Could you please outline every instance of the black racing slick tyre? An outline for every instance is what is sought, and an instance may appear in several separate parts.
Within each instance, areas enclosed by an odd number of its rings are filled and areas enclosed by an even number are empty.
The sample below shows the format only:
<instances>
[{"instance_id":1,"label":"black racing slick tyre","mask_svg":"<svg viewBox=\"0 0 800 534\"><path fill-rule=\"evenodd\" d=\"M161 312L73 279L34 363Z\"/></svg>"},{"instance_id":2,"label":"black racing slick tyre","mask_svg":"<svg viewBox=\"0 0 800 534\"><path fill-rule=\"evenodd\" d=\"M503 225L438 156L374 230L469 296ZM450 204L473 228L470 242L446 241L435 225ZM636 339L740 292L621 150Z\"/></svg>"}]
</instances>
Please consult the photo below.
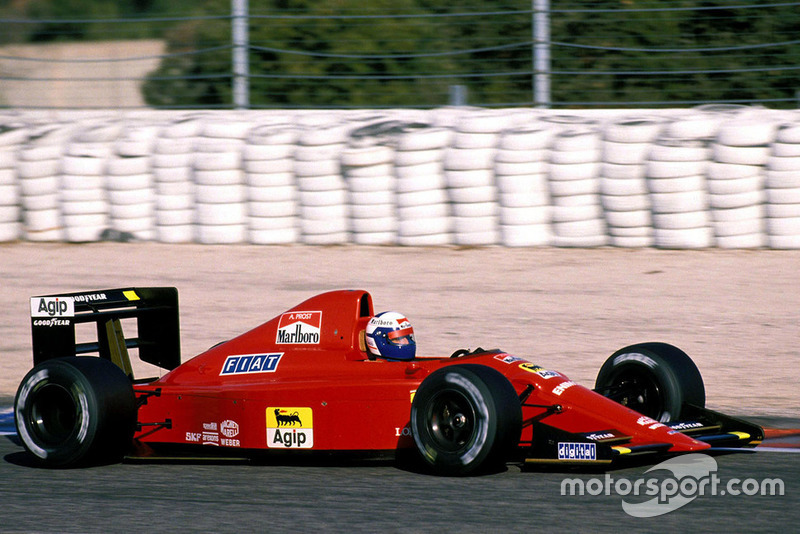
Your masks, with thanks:
<instances>
[{"instance_id":1,"label":"black racing slick tyre","mask_svg":"<svg viewBox=\"0 0 800 534\"><path fill-rule=\"evenodd\" d=\"M411 430L418 450L424 460L438 475L462 476L502 468L519 442L522 423L521 403L511 383L497 370L478 364L450 365L431 373L420 385L415 394L411 410Z\"/></svg>"},{"instance_id":2,"label":"black racing slick tyre","mask_svg":"<svg viewBox=\"0 0 800 534\"><path fill-rule=\"evenodd\" d=\"M596 379L595 390L599 393L657 421L666 422L680 420L683 405L689 404L703 408L705 404L705 388L700 372L689 356L678 348L665 343L644 343L629 346L619 350L610 356L602 366Z\"/></svg>"},{"instance_id":3,"label":"black racing slick tyre","mask_svg":"<svg viewBox=\"0 0 800 534\"><path fill-rule=\"evenodd\" d=\"M119 367L107 360L96 357L69 357L47 360L34 367L22 380L15 397L15 416L18 435L26 450L35 457L38 464L47 467L70 467L108 463L121 460L131 446L136 426L136 402L131 381Z\"/></svg>"}]
</instances>

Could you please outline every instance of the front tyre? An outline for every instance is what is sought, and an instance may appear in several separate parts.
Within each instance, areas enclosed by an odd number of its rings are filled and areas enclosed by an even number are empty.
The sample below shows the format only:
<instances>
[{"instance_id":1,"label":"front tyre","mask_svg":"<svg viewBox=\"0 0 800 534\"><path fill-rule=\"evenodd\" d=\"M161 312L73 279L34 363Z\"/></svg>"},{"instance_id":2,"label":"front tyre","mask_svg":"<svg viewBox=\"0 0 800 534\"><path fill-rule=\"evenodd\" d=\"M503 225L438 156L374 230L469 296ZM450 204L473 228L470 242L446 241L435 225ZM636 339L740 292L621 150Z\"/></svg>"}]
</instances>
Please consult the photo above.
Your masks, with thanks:
<instances>
[{"instance_id":1,"label":"front tyre","mask_svg":"<svg viewBox=\"0 0 800 534\"><path fill-rule=\"evenodd\" d=\"M69 357L47 360L34 367L22 380L15 397L15 417L18 434L26 450L35 457L39 464L48 467L68 467L106 463L120 460L130 447L136 426L136 402L131 382L122 370L110 361L96 357Z\"/></svg>"},{"instance_id":2,"label":"front tyre","mask_svg":"<svg viewBox=\"0 0 800 534\"><path fill-rule=\"evenodd\" d=\"M643 343L626 347L617 351L608 358L601 368L596 379L595 391L623 405L660 422L672 422L680 419L682 408L685 404L690 404L703 408L705 404L705 393L704 384L699 370L688 355L676 347L665 343Z\"/></svg>"},{"instance_id":3,"label":"front tyre","mask_svg":"<svg viewBox=\"0 0 800 534\"><path fill-rule=\"evenodd\" d=\"M438 475L463 475L500 468L504 465L519 442L522 422L521 404L513 386L500 372L485 366L473 364L447 366L432 373L421 384L415 394L411 410L411 428L417 448L425 461Z\"/></svg>"}]
</instances>

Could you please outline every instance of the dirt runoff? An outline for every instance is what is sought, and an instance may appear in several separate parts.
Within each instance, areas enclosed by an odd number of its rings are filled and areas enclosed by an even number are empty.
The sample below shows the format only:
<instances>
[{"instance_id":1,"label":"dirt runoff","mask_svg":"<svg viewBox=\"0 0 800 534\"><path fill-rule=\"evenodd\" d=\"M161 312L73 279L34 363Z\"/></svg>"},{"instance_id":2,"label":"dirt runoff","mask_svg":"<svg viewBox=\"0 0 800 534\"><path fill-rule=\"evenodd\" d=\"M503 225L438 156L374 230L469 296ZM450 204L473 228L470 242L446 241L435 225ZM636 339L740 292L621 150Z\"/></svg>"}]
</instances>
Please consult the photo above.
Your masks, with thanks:
<instances>
[{"instance_id":1,"label":"dirt runoff","mask_svg":"<svg viewBox=\"0 0 800 534\"><path fill-rule=\"evenodd\" d=\"M601 249L594 250L481 248L319 247L222 246L102 243L81 245L20 243L0 246L0 310L0 397L13 396L18 384L31 365L29 296L43 294L114 287L153 285L175 286L180 290L183 360L265 321L319 292L343 288L369 289L377 311L392 309L406 314L414 324L420 355L448 355L457 348L500 348L561 372L590 387L600 366L611 353L625 345L645 341L665 341L679 346L693 357L704 377L709 406L738 414L798 416L800 373L800 251L680 251Z\"/></svg>"}]
</instances>

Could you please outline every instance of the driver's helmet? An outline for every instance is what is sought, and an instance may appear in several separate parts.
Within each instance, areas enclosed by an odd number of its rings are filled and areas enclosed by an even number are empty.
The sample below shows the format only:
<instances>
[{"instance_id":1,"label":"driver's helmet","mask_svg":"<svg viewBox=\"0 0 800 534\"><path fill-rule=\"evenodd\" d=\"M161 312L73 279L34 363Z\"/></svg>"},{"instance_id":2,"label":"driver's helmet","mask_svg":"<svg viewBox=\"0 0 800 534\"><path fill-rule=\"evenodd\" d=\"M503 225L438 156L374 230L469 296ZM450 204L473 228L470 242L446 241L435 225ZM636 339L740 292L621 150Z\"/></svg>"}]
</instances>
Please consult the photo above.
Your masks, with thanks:
<instances>
[{"instance_id":1,"label":"driver's helmet","mask_svg":"<svg viewBox=\"0 0 800 534\"><path fill-rule=\"evenodd\" d=\"M413 328L405 316L397 312L387 311L378 314L370 319L366 329L366 344L368 353L372 357L380 357L390 360L414 360L416 349Z\"/></svg>"}]
</instances>

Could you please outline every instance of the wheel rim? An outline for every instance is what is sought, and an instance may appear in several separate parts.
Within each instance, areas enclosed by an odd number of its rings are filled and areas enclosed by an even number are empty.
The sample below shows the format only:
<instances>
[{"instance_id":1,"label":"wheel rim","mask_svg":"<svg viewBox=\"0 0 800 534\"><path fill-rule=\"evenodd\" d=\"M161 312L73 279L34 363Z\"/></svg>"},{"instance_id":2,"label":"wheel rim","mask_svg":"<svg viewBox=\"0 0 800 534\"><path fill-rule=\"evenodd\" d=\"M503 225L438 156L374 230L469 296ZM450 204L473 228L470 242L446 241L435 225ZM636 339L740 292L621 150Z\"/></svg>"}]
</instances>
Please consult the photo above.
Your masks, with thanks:
<instances>
[{"instance_id":1,"label":"wheel rim","mask_svg":"<svg viewBox=\"0 0 800 534\"><path fill-rule=\"evenodd\" d=\"M471 441L474 434L476 415L472 404L467 397L458 391L446 390L438 393L431 402L431 407L428 413L428 424L432 438L443 451L454 452L461 450L467 447Z\"/></svg>"},{"instance_id":2,"label":"wheel rim","mask_svg":"<svg viewBox=\"0 0 800 534\"><path fill-rule=\"evenodd\" d=\"M79 419L78 408L72 395L69 390L59 384L47 384L37 390L31 400L28 421L30 429L43 446L55 446L67 440L74 431Z\"/></svg>"},{"instance_id":3,"label":"wheel rim","mask_svg":"<svg viewBox=\"0 0 800 534\"><path fill-rule=\"evenodd\" d=\"M627 407L654 419L658 420L664 408L660 388L654 377L648 373L635 370L623 370L614 377L609 388L607 397Z\"/></svg>"}]
</instances>

